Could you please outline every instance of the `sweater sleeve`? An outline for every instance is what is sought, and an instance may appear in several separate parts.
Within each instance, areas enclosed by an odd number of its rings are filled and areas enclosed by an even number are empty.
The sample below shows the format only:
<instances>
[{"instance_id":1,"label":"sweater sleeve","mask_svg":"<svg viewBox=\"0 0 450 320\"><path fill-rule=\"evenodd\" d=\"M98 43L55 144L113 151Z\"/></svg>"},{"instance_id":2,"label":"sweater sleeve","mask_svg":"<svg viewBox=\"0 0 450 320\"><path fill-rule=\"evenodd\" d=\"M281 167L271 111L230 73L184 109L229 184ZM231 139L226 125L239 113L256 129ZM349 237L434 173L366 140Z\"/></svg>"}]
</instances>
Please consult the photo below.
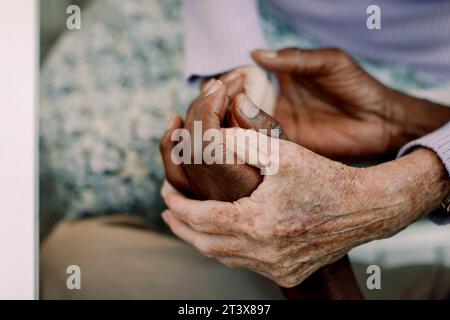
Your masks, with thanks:
<instances>
[{"instance_id":1,"label":"sweater sleeve","mask_svg":"<svg viewBox=\"0 0 450 320\"><path fill-rule=\"evenodd\" d=\"M222 73L236 67L254 64L249 53L255 48L266 48L266 44L259 16L257 0L184 0L182 10L184 30L185 68L185 75L188 80Z\"/></svg>"},{"instance_id":2,"label":"sweater sleeve","mask_svg":"<svg viewBox=\"0 0 450 320\"><path fill-rule=\"evenodd\" d=\"M445 167L447 171L449 178L450 176L450 122L439 129L416 140L410 142L401 148L398 154L398 158L410 152L415 148L420 147L424 147L433 150L440 159ZM429 214L429 219L438 224L450 224L450 213L446 212L442 210L438 210Z\"/></svg>"}]
</instances>

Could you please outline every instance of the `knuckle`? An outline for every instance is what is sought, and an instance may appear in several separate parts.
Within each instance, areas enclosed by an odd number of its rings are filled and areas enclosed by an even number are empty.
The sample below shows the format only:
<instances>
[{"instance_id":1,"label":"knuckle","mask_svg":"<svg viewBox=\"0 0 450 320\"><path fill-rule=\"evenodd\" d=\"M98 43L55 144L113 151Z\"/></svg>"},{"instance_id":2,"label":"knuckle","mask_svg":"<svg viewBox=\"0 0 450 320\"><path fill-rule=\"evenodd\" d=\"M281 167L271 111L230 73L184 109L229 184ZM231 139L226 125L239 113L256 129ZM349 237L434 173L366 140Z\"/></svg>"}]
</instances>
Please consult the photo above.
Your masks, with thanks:
<instances>
[{"instance_id":1,"label":"knuckle","mask_svg":"<svg viewBox=\"0 0 450 320\"><path fill-rule=\"evenodd\" d=\"M291 288L295 286L296 285L288 281L283 277L279 277L281 278L276 278L275 281L279 286L286 288Z\"/></svg>"},{"instance_id":2,"label":"knuckle","mask_svg":"<svg viewBox=\"0 0 450 320\"><path fill-rule=\"evenodd\" d=\"M338 48L330 48L326 50L329 52L327 53L333 56L337 59L346 59L348 56L342 49Z\"/></svg>"},{"instance_id":3,"label":"knuckle","mask_svg":"<svg viewBox=\"0 0 450 320\"><path fill-rule=\"evenodd\" d=\"M287 282L292 284L292 286L295 286L301 284L309 275L309 273L304 271L305 270L299 270L301 271L288 275L290 276L286 276L286 280Z\"/></svg>"},{"instance_id":4,"label":"knuckle","mask_svg":"<svg viewBox=\"0 0 450 320\"><path fill-rule=\"evenodd\" d=\"M290 281L285 277L281 277L276 279L278 280L276 281L279 286L286 288L291 288L295 286L296 284Z\"/></svg>"},{"instance_id":5,"label":"knuckle","mask_svg":"<svg viewBox=\"0 0 450 320\"><path fill-rule=\"evenodd\" d=\"M335 62L336 64L341 65L347 66L347 65L351 64L353 60L352 59L346 52L339 48L331 48L333 49L329 49L330 59L330 60Z\"/></svg>"}]
</instances>

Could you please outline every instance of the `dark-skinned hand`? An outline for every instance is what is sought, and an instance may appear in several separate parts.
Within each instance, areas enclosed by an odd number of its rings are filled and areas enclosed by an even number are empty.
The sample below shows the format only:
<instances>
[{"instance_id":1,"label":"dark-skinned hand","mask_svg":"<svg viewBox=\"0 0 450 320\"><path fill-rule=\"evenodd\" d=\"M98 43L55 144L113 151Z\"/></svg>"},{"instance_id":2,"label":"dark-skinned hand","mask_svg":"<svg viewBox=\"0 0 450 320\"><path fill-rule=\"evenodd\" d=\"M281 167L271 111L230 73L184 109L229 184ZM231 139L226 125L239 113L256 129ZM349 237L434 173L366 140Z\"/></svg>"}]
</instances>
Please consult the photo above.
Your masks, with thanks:
<instances>
[{"instance_id":1,"label":"dark-skinned hand","mask_svg":"<svg viewBox=\"0 0 450 320\"><path fill-rule=\"evenodd\" d=\"M450 119L449 108L403 94L385 86L367 73L350 56L338 49L305 50L292 48L277 51L255 50L252 55L256 62L263 68L275 74L278 79L280 90L274 117L281 123L289 140L297 143L315 152L330 158L345 160L354 160L377 157L397 150L405 143L440 127Z\"/></svg>"},{"instance_id":2,"label":"dark-skinned hand","mask_svg":"<svg viewBox=\"0 0 450 320\"><path fill-rule=\"evenodd\" d=\"M190 104L185 121L177 116L173 119L169 129L161 141L160 147L164 162L167 180L178 190L197 199L210 199L226 201L233 201L249 195L263 181L259 170L251 166L243 164L188 164L178 165L174 164L171 158L171 150L179 142L171 140L172 133L179 128L184 128L190 131L192 140L194 136L193 129L194 121L201 121L203 132L211 128L219 129L230 127L239 127L247 129L269 129L276 128L281 131L281 128L276 120L253 105L243 92L243 77L232 73L223 76L218 80L213 79L203 85L200 95ZM250 109L259 112L252 118L247 118L240 109ZM191 148L193 158L194 148ZM280 137L285 137L281 132ZM206 145L204 143L202 151Z\"/></svg>"}]
</instances>

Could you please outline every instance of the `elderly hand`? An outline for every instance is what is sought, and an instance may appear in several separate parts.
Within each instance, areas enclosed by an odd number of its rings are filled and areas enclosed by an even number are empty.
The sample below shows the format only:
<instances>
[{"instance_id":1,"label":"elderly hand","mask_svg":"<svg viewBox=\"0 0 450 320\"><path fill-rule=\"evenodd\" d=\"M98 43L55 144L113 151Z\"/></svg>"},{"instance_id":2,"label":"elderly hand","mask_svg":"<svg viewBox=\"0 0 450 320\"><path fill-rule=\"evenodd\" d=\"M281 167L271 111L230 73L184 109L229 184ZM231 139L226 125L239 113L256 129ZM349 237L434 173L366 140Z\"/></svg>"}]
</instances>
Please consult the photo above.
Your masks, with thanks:
<instances>
[{"instance_id":1,"label":"elderly hand","mask_svg":"<svg viewBox=\"0 0 450 320\"><path fill-rule=\"evenodd\" d=\"M274 72L278 77L280 93L276 108L275 117L282 125L289 139L322 155L333 158L350 160L378 156L397 150L404 144L438 128L450 120L450 109L424 100L411 97L386 87L368 74L352 59L345 53L337 49L304 50L300 49L286 49L276 52L256 49L252 56L264 69Z\"/></svg>"},{"instance_id":2,"label":"elderly hand","mask_svg":"<svg viewBox=\"0 0 450 320\"><path fill-rule=\"evenodd\" d=\"M437 206L449 190L444 167L432 151L420 149L401 159L366 169L353 168L327 159L293 143L280 140L279 152L280 156L278 174L264 177L263 181L251 195L233 202L191 200L179 193L166 182L161 193L169 209L163 213L163 218L175 234L194 246L206 255L214 257L228 265L248 268L265 276L286 287L292 287L300 283L314 271L338 259L355 246L368 241L389 236L404 228L419 217ZM237 134L245 134L243 129L230 128L226 130L237 130Z\"/></svg>"}]
</instances>

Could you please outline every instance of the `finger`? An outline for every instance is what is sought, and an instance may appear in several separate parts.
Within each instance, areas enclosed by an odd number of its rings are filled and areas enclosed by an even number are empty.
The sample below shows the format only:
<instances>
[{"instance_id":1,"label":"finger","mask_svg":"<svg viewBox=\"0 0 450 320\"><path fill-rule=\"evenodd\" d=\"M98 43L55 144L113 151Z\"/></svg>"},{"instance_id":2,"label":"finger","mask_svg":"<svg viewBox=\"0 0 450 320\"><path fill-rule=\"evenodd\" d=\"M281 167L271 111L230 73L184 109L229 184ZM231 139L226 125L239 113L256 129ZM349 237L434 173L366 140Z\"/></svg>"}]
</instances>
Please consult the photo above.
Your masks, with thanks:
<instances>
[{"instance_id":1,"label":"finger","mask_svg":"<svg viewBox=\"0 0 450 320\"><path fill-rule=\"evenodd\" d=\"M230 106L230 112L227 112L226 117L226 122L224 126L222 126L226 128L235 127L240 127L240 125L238 121L237 121L234 113L232 110L232 106Z\"/></svg>"},{"instance_id":2,"label":"finger","mask_svg":"<svg viewBox=\"0 0 450 320\"><path fill-rule=\"evenodd\" d=\"M237 267L241 268L245 268L265 275L268 276L269 272L268 268L259 261L255 259L243 257L229 256L231 257L222 257L218 259L220 262L232 268Z\"/></svg>"},{"instance_id":3,"label":"finger","mask_svg":"<svg viewBox=\"0 0 450 320\"><path fill-rule=\"evenodd\" d=\"M224 133L226 154L234 154L238 162L250 165L260 169L262 175L273 175L277 174L279 169L284 170L290 170L299 166L312 156L317 157L317 155L298 145L288 141L270 137L262 133L251 129L233 128L226 128Z\"/></svg>"},{"instance_id":4,"label":"finger","mask_svg":"<svg viewBox=\"0 0 450 320\"><path fill-rule=\"evenodd\" d=\"M180 192L173 187L168 180L164 180L163 185L161 189L161 195L163 199L165 198L170 194L174 193L179 194Z\"/></svg>"},{"instance_id":5,"label":"finger","mask_svg":"<svg viewBox=\"0 0 450 320\"><path fill-rule=\"evenodd\" d=\"M280 282L278 278L272 275L270 268L259 261L254 259L249 258L237 257L223 257L218 259L222 263L231 268L239 267L240 268L244 268L250 270L259 274L277 283Z\"/></svg>"},{"instance_id":6,"label":"finger","mask_svg":"<svg viewBox=\"0 0 450 320\"><path fill-rule=\"evenodd\" d=\"M258 49L252 52L253 59L262 67L267 70L274 72L282 72L304 74L302 75L326 74L343 63L352 60L343 51L336 49L320 49L310 50L294 48L288 48L278 51L271 51Z\"/></svg>"},{"instance_id":7,"label":"finger","mask_svg":"<svg viewBox=\"0 0 450 320\"><path fill-rule=\"evenodd\" d=\"M240 93L244 93L244 76L237 71L236 70L225 74L218 78L226 87L227 89L227 95L230 100L231 100Z\"/></svg>"},{"instance_id":8,"label":"finger","mask_svg":"<svg viewBox=\"0 0 450 320\"><path fill-rule=\"evenodd\" d=\"M226 85L227 87L231 86L227 83L231 82L229 81L233 82L233 79L238 78L239 80L239 89L237 90L233 88L232 90L228 89L227 94L231 102L238 94L246 92L245 91L245 78L244 80L245 75L242 74L240 70L235 70L225 75L220 80L227 84ZM225 127L238 127L239 125L236 120L232 112L227 112L226 115L226 121L224 124ZM230 110L230 108L227 109Z\"/></svg>"},{"instance_id":9,"label":"finger","mask_svg":"<svg viewBox=\"0 0 450 320\"><path fill-rule=\"evenodd\" d=\"M267 135L282 139L286 139L286 136L279 122L274 118L259 108L244 94L240 94L232 101L232 112L237 122L241 128L248 129L260 130L262 129L267 130Z\"/></svg>"},{"instance_id":10,"label":"finger","mask_svg":"<svg viewBox=\"0 0 450 320\"><path fill-rule=\"evenodd\" d=\"M271 153L270 146L271 138L265 134L252 129L232 128L225 129L222 129L222 134L225 138L224 146L227 159L233 154L235 158L235 163L246 164L253 166L260 169L264 169L270 165L271 161L270 157Z\"/></svg>"},{"instance_id":11,"label":"finger","mask_svg":"<svg viewBox=\"0 0 450 320\"><path fill-rule=\"evenodd\" d=\"M172 210L172 214L173 214L179 219L188 225L193 229L199 232L204 232L218 234L225 234L229 235L234 234L232 229L228 228L229 224L220 224L219 221L215 221L211 222L211 220L202 218L197 215L195 216L187 216L179 213L179 212ZM165 200L170 194L175 194L184 197L177 190L173 188L166 179L163 184L161 191L161 195Z\"/></svg>"},{"instance_id":12,"label":"finger","mask_svg":"<svg viewBox=\"0 0 450 320\"><path fill-rule=\"evenodd\" d=\"M281 94L278 98L274 114L274 117L278 120L282 127L287 140L298 143L298 137L296 136L297 132L301 132L301 124L299 118L299 114L302 109L302 102L298 105L293 106L288 100L285 95ZM283 82L286 77L292 77L288 74L282 73L278 75L278 80L281 86Z\"/></svg>"},{"instance_id":13,"label":"finger","mask_svg":"<svg viewBox=\"0 0 450 320\"><path fill-rule=\"evenodd\" d=\"M200 80L199 87L199 91L201 92L203 91L205 86L211 79L212 78L203 78Z\"/></svg>"},{"instance_id":14,"label":"finger","mask_svg":"<svg viewBox=\"0 0 450 320\"><path fill-rule=\"evenodd\" d=\"M171 210L167 210L163 212L162 217L165 222L170 228L175 235L193 246L198 250L207 256L227 256L234 252L239 245L239 240L232 236L199 232L195 230L175 216Z\"/></svg>"},{"instance_id":15,"label":"finger","mask_svg":"<svg viewBox=\"0 0 450 320\"><path fill-rule=\"evenodd\" d=\"M258 66L248 66L238 69L245 75L244 88L244 92L254 104L264 111L269 114L273 114L277 95L273 86L270 80L267 72Z\"/></svg>"},{"instance_id":16,"label":"finger","mask_svg":"<svg viewBox=\"0 0 450 320\"><path fill-rule=\"evenodd\" d=\"M193 129L194 121L200 121L204 130L211 128L219 128L224 118L227 108L227 104L228 100L227 95L227 89L220 80L211 79L205 86L200 94L192 103L189 109L187 118L186 125L189 130Z\"/></svg>"},{"instance_id":17,"label":"finger","mask_svg":"<svg viewBox=\"0 0 450 320\"><path fill-rule=\"evenodd\" d=\"M238 210L230 203L212 200L200 201L187 198L181 194L173 193L169 193L163 196L167 205L176 217L185 223L195 225L199 228L205 228L202 230L213 230L217 232L218 229L214 227L220 227L220 230L226 230L227 233L237 234L242 233L242 227L240 224L241 216Z\"/></svg>"},{"instance_id":18,"label":"finger","mask_svg":"<svg viewBox=\"0 0 450 320\"><path fill-rule=\"evenodd\" d=\"M244 75L238 70L231 70L231 71L223 74L218 78L202 79L200 83L200 92L204 93L206 89L213 83L212 79L220 80L227 88L227 95L231 98L244 91Z\"/></svg>"},{"instance_id":19,"label":"finger","mask_svg":"<svg viewBox=\"0 0 450 320\"><path fill-rule=\"evenodd\" d=\"M162 156L166 178L175 188L184 193L189 191L189 182L187 177L182 166L175 163L172 158L172 151L174 147L178 142L171 140L172 133L177 129L183 128L183 122L181 118L176 115L170 121L169 129L164 135L160 142L160 151Z\"/></svg>"}]
</instances>

